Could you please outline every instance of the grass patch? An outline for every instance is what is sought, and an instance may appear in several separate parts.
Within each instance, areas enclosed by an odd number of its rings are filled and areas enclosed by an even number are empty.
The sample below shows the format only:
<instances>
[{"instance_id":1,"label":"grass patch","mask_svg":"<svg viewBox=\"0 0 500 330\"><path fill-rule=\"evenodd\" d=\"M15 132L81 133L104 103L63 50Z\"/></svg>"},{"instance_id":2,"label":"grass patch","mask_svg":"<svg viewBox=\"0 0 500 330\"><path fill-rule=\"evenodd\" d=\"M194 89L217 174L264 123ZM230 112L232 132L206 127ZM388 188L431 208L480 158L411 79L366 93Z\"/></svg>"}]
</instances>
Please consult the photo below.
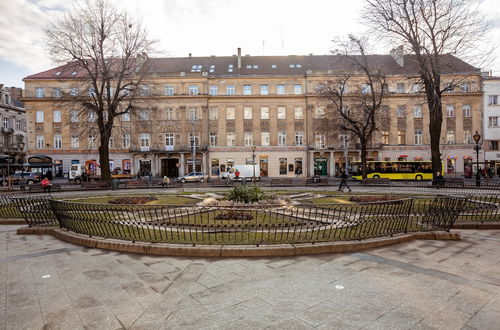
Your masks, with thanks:
<instances>
[{"instance_id":1,"label":"grass patch","mask_svg":"<svg viewBox=\"0 0 500 330\"><path fill-rule=\"evenodd\" d=\"M193 198L181 196L173 195L157 195L150 194L158 199L153 201L148 202L143 205L190 205L195 203L199 200ZM96 204L106 204L110 201L121 197L123 197L119 195L115 195L111 196L107 195L106 196L92 197L83 197L72 199L71 198L71 202L81 203ZM134 197L128 195L125 197ZM138 196L146 196L144 195L135 195Z\"/></svg>"}]
</instances>

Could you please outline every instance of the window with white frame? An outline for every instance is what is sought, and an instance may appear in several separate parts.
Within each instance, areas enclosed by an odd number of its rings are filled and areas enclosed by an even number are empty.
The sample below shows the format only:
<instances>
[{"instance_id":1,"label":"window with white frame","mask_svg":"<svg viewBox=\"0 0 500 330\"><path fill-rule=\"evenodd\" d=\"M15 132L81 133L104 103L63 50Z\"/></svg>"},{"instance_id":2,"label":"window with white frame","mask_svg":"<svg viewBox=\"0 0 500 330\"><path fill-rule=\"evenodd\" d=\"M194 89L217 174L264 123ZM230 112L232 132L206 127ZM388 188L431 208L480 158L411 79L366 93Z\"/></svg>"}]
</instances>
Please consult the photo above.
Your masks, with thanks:
<instances>
[{"instance_id":1,"label":"window with white frame","mask_svg":"<svg viewBox=\"0 0 500 330\"><path fill-rule=\"evenodd\" d=\"M76 88L71 88L70 91L70 96L77 96L78 94L78 89Z\"/></svg>"},{"instance_id":2,"label":"window with white frame","mask_svg":"<svg viewBox=\"0 0 500 330\"><path fill-rule=\"evenodd\" d=\"M471 117L471 106L467 104L464 104L463 107L463 116L464 118Z\"/></svg>"},{"instance_id":3,"label":"window with white frame","mask_svg":"<svg viewBox=\"0 0 500 330\"><path fill-rule=\"evenodd\" d=\"M470 84L467 82L465 82L461 84L461 91L465 93L466 93L470 92Z\"/></svg>"},{"instance_id":4,"label":"window with white frame","mask_svg":"<svg viewBox=\"0 0 500 330\"><path fill-rule=\"evenodd\" d=\"M54 140L54 149L61 149L62 147L62 135L58 134L57 134L53 136Z\"/></svg>"},{"instance_id":5,"label":"window with white frame","mask_svg":"<svg viewBox=\"0 0 500 330\"><path fill-rule=\"evenodd\" d=\"M53 113L53 122L56 123L60 123L61 121L61 111L59 110L54 110Z\"/></svg>"},{"instance_id":6,"label":"window with white frame","mask_svg":"<svg viewBox=\"0 0 500 330\"><path fill-rule=\"evenodd\" d=\"M261 107L261 119L265 120L268 119L269 119L269 107Z\"/></svg>"},{"instance_id":7,"label":"window with white frame","mask_svg":"<svg viewBox=\"0 0 500 330\"><path fill-rule=\"evenodd\" d=\"M382 130L381 133L381 140L382 144L389 145L390 143L390 138L389 131L385 130Z\"/></svg>"},{"instance_id":8,"label":"window with white frame","mask_svg":"<svg viewBox=\"0 0 500 330\"><path fill-rule=\"evenodd\" d=\"M127 133L122 135L122 147L125 148L130 148L130 134Z\"/></svg>"},{"instance_id":9,"label":"window with white frame","mask_svg":"<svg viewBox=\"0 0 500 330\"><path fill-rule=\"evenodd\" d=\"M227 132L227 146L235 146L235 133L233 132Z\"/></svg>"},{"instance_id":10,"label":"window with white frame","mask_svg":"<svg viewBox=\"0 0 500 330\"><path fill-rule=\"evenodd\" d=\"M498 117L496 116L490 116L489 119L489 127L498 127Z\"/></svg>"},{"instance_id":11,"label":"window with white frame","mask_svg":"<svg viewBox=\"0 0 500 330\"><path fill-rule=\"evenodd\" d=\"M130 113L125 113L121 115L121 120L125 122L130 121Z\"/></svg>"},{"instance_id":12,"label":"window with white frame","mask_svg":"<svg viewBox=\"0 0 500 330\"><path fill-rule=\"evenodd\" d=\"M263 95L269 95L269 86L267 85L260 85L260 94Z\"/></svg>"},{"instance_id":13,"label":"window with white frame","mask_svg":"<svg viewBox=\"0 0 500 330\"><path fill-rule=\"evenodd\" d=\"M145 109L141 110L140 109L139 116L139 120L144 121L150 120L150 111Z\"/></svg>"},{"instance_id":14,"label":"window with white frame","mask_svg":"<svg viewBox=\"0 0 500 330\"><path fill-rule=\"evenodd\" d=\"M276 87L276 91L278 95L282 95L285 94L285 85L283 84L278 84Z\"/></svg>"},{"instance_id":15,"label":"window with white frame","mask_svg":"<svg viewBox=\"0 0 500 330\"><path fill-rule=\"evenodd\" d=\"M35 88L35 97L38 98L43 98L44 96L44 88L43 88L37 87L39 88Z\"/></svg>"},{"instance_id":16,"label":"window with white frame","mask_svg":"<svg viewBox=\"0 0 500 330\"><path fill-rule=\"evenodd\" d=\"M488 105L498 105L498 95L489 95L488 98Z\"/></svg>"},{"instance_id":17,"label":"window with white frame","mask_svg":"<svg viewBox=\"0 0 500 330\"><path fill-rule=\"evenodd\" d=\"M400 118L405 118L406 116L406 107L403 105L398 105L397 108L397 117Z\"/></svg>"},{"instance_id":18,"label":"window with white frame","mask_svg":"<svg viewBox=\"0 0 500 330\"><path fill-rule=\"evenodd\" d=\"M315 118L319 119L323 118L323 117L325 113L325 111L323 107L316 107L315 110Z\"/></svg>"},{"instance_id":19,"label":"window with white frame","mask_svg":"<svg viewBox=\"0 0 500 330\"><path fill-rule=\"evenodd\" d=\"M16 120L16 130L23 130L24 126L23 124L23 120Z\"/></svg>"},{"instance_id":20,"label":"window with white frame","mask_svg":"<svg viewBox=\"0 0 500 330\"><path fill-rule=\"evenodd\" d=\"M251 95L252 93L252 86L247 84L243 86L243 95Z\"/></svg>"},{"instance_id":21,"label":"window with white frame","mask_svg":"<svg viewBox=\"0 0 500 330\"><path fill-rule=\"evenodd\" d=\"M190 133L189 136L190 145L191 149L195 147L198 148L199 148L200 144L199 143L199 137L198 133Z\"/></svg>"},{"instance_id":22,"label":"window with white frame","mask_svg":"<svg viewBox=\"0 0 500 330\"><path fill-rule=\"evenodd\" d=\"M302 85L300 84L294 84L294 94L299 95L297 94L302 94Z\"/></svg>"},{"instance_id":23,"label":"window with white frame","mask_svg":"<svg viewBox=\"0 0 500 330\"><path fill-rule=\"evenodd\" d=\"M397 139L399 145L406 145L406 131L404 130L398 130L398 134Z\"/></svg>"},{"instance_id":24,"label":"window with white frame","mask_svg":"<svg viewBox=\"0 0 500 330\"><path fill-rule=\"evenodd\" d=\"M108 145L108 149L109 147L110 149L115 147L114 142L114 138L112 135L109 139Z\"/></svg>"},{"instance_id":25,"label":"window with white frame","mask_svg":"<svg viewBox=\"0 0 500 330\"><path fill-rule=\"evenodd\" d=\"M252 119L252 107L244 107L243 109L244 119Z\"/></svg>"},{"instance_id":26,"label":"window with white frame","mask_svg":"<svg viewBox=\"0 0 500 330\"><path fill-rule=\"evenodd\" d=\"M208 93L213 96L218 95L218 86L214 85L210 85L210 90L209 88L210 92Z\"/></svg>"},{"instance_id":27,"label":"window with white frame","mask_svg":"<svg viewBox=\"0 0 500 330\"><path fill-rule=\"evenodd\" d=\"M270 137L269 132L261 132L261 145L264 146L269 146L270 144Z\"/></svg>"},{"instance_id":28,"label":"window with white frame","mask_svg":"<svg viewBox=\"0 0 500 330\"><path fill-rule=\"evenodd\" d=\"M405 84L403 83L397 83L396 88L396 92L399 93L405 93Z\"/></svg>"},{"instance_id":29,"label":"window with white frame","mask_svg":"<svg viewBox=\"0 0 500 330\"><path fill-rule=\"evenodd\" d=\"M235 95L235 86L233 85L227 85L226 88L226 94L229 95Z\"/></svg>"},{"instance_id":30,"label":"window with white frame","mask_svg":"<svg viewBox=\"0 0 500 330\"><path fill-rule=\"evenodd\" d=\"M79 147L79 136L77 135L72 135L71 138L71 148L74 149L78 149Z\"/></svg>"},{"instance_id":31,"label":"window with white frame","mask_svg":"<svg viewBox=\"0 0 500 330\"><path fill-rule=\"evenodd\" d=\"M466 144L472 144L472 135L470 131L464 131L464 139L463 143Z\"/></svg>"},{"instance_id":32,"label":"window with white frame","mask_svg":"<svg viewBox=\"0 0 500 330\"><path fill-rule=\"evenodd\" d=\"M44 149L45 145L44 135L37 135L36 138L36 148L39 149Z\"/></svg>"},{"instance_id":33,"label":"window with white frame","mask_svg":"<svg viewBox=\"0 0 500 330\"><path fill-rule=\"evenodd\" d=\"M455 117L455 109L454 105L447 105L446 109L447 111L447 116L448 118Z\"/></svg>"},{"instance_id":34,"label":"window with white frame","mask_svg":"<svg viewBox=\"0 0 500 330\"><path fill-rule=\"evenodd\" d=\"M92 134L88 136L88 148L91 149L95 149L96 147L96 136Z\"/></svg>"},{"instance_id":35,"label":"window with white frame","mask_svg":"<svg viewBox=\"0 0 500 330\"><path fill-rule=\"evenodd\" d=\"M95 97L96 95L95 89L92 87L91 86L88 90L88 96Z\"/></svg>"},{"instance_id":36,"label":"window with white frame","mask_svg":"<svg viewBox=\"0 0 500 330\"><path fill-rule=\"evenodd\" d=\"M325 141L326 139L324 134L316 134L315 137L315 148L318 149L325 149L326 146Z\"/></svg>"},{"instance_id":37,"label":"window with white frame","mask_svg":"<svg viewBox=\"0 0 500 330\"><path fill-rule=\"evenodd\" d=\"M173 147L174 145L174 133L166 133L165 136L165 146L168 146Z\"/></svg>"},{"instance_id":38,"label":"window with white frame","mask_svg":"<svg viewBox=\"0 0 500 330\"><path fill-rule=\"evenodd\" d=\"M174 109L170 108L166 108L164 111L164 119L167 120L174 120Z\"/></svg>"},{"instance_id":39,"label":"window with white frame","mask_svg":"<svg viewBox=\"0 0 500 330\"><path fill-rule=\"evenodd\" d=\"M279 132L278 133L278 145L281 146L286 146L286 133L285 131L281 131Z\"/></svg>"},{"instance_id":40,"label":"window with white frame","mask_svg":"<svg viewBox=\"0 0 500 330\"><path fill-rule=\"evenodd\" d=\"M228 64L228 69L226 70L230 73L234 72L233 71L233 66L234 68L233 64Z\"/></svg>"},{"instance_id":41,"label":"window with white frame","mask_svg":"<svg viewBox=\"0 0 500 330\"><path fill-rule=\"evenodd\" d=\"M88 113L88 121L91 122L95 122L97 119L96 113L92 111Z\"/></svg>"},{"instance_id":42,"label":"window with white frame","mask_svg":"<svg viewBox=\"0 0 500 330\"><path fill-rule=\"evenodd\" d=\"M282 106L279 106L277 109L277 113L278 119L282 119L280 120L286 119L286 107Z\"/></svg>"},{"instance_id":43,"label":"window with white frame","mask_svg":"<svg viewBox=\"0 0 500 330\"><path fill-rule=\"evenodd\" d=\"M143 133L139 134L139 139L141 148L146 148L150 147L150 134L148 133Z\"/></svg>"},{"instance_id":44,"label":"window with white frame","mask_svg":"<svg viewBox=\"0 0 500 330\"><path fill-rule=\"evenodd\" d=\"M420 93L422 88L422 87L420 83L414 83L412 87L412 92L415 93Z\"/></svg>"},{"instance_id":45,"label":"window with white frame","mask_svg":"<svg viewBox=\"0 0 500 330\"><path fill-rule=\"evenodd\" d=\"M3 128L10 128L10 119L8 117L4 117L3 120Z\"/></svg>"},{"instance_id":46,"label":"window with white frame","mask_svg":"<svg viewBox=\"0 0 500 330\"><path fill-rule=\"evenodd\" d=\"M370 85L365 83L361 85L361 93L364 94L369 94L371 92L371 88Z\"/></svg>"},{"instance_id":47,"label":"window with white frame","mask_svg":"<svg viewBox=\"0 0 500 330\"><path fill-rule=\"evenodd\" d=\"M198 85L189 85L188 90L189 95L198 95L199 93L198 89Z\"/></svg>"},{"instance_id":48,"label":"window with white frame","mask_svg":"<svg viewBox=\"0 0 500 330\"><path fill-rule=\"evenodd\" d=\"M252 146L253 144L253 133L251 132L245 132L244 135L244 145L247 146Z\"/></svg>"},{"instance_id":49,"label":"window with white frame","mask_svg":"<svg viewBox=\"0 0 500 330\"><path fill-rule=\"evenodd\" d=\"M165 85L165 95L168 96L173 96L175 92L174 90L174 86L172 85Z\"/></svg>"},{"instance_id":50,"label":"window with white frame","mask_svg":"<svg viewBox=\"0 0 500 330\"><path fill-rule=\"evenodd\" d=\"M37 111L36 112L36 123L44 123L44 111L39 111L41 110Z\"/></svg>"},{"instance_id":51,"label":"window with white frame","mask_svg":"<svg viewBox=\"0 0 500 330\"><path fill-rule=\"evenodd\" d=\"M294 118L299 120L302 119L303 119L303 108L301 107L295 107L294 110Z\"/></svg>"},{"instance_id":52,"label":"window with white frame","mask_svg":"<svg viewBox=\"0 0 500 330\"><path fill-rule=\"evenodd\" d=\"M194 65L192 65L191 72L201 72L202 68L202 65L196 64Z\"/></svg>"},{"instance_id":53,"label":"window with white frame","mask_svg":"<svg viewBox=\"0 0 500 330\"><path fill-rule=\"evenodd\" d=\"M71 123L75 123L79 121L79 114L77 110L71 110L70 113L70 121Z\"/></svg>"},{"instance_id":54,"label":"window with white frame","mask_svg":"<svg viewBox=\"0 0 500 330\"><path fill-rule=\"evenodd\" d=\"M198 108L190 108L189 111L189 120L199 120L200 118L200 112Z\"/></svg>"},{"instance_id":55,"label":"window with white frame","mask_svg":"<svg viewBox=\"0 0 500 330\"><path fill-rule=\"evenodd\" d=\"M422 107L419 105L415 106L414 107L413 112L414 118L422 118Z\"/></svg>"},{"instance_id":56,"label":"window with white frame","mask_svg":"<svg viewBox=\"0 0 500 330\"><path fill-rule=\"evenodd\" d=\"M420 130L415 130L414 143L416 145L422 145L423 141L422 131Z\"/></svg>"},{"instance_id":57,"label":"window with white frame","mask_svg":"<svg viewBox=\"0 0 500 330\"><path fill-rule=\"evenodd\" d=\"M449 144L455 144L455 131L453 130L448 130L446 136L446 143Z\"/></svg>"},{"instance_id":58,"label":"window with white frame","mask_svg":"<svg viewBox=\"0 0 500 330\"><path fill-rule=\"evenodd\" d=\"M53 91L53 97L58 98L62 96L62 92L60 88L54 88Z\"/></svg>"},{"instance_id":59,"label":"window with white frame","mask_svg":"<svg viewBox=\"0 0 500 330\"><path fill-rule=\"evenodd\" d=\"M235 108L233 107L230 107L226 108L226 119L229 120L234 120L235 118Z\"/></svg>"},{"instance_id":60,"label":"window with white frame","mask_svg":"<svg viewBox=\"0 0 500 330\"><path fill-rule=\"evenodd\" d=\"M150 94L150 87L146 85L143 85L139 87L139 95L142 96L149 96Z\"/></svg>"},{"instance_id":61,"label":"window with white frame","mask_svg":"<svg viewBox=\"0 0 500 330\"><path fill-rule=\"evenodd\" d=\"M304 133L301 131L297 131L299 132L295 132L295 145L298 146L303 146L304 144Z\"/></svg>"},{"instance_id":62,"label":"window with white frame","mask_svg":"<svg viewBox=\"0 0 500 330\"><path fill-rule=\"evenodd\" d=\"M209 135L209 140L210 146L217 146L218 136L216 132L211 132Z\"/></svg>"},{"instance_id":63,"label":"window with white frame","mask_svg":"<svg viewBox=\"0 0 500 330\"><path fill-rule=\"evenodd\" d=\"M216 107L210 107L209 110L209 120L218 120L218 108Z\"/></svg>"}]
</instances>

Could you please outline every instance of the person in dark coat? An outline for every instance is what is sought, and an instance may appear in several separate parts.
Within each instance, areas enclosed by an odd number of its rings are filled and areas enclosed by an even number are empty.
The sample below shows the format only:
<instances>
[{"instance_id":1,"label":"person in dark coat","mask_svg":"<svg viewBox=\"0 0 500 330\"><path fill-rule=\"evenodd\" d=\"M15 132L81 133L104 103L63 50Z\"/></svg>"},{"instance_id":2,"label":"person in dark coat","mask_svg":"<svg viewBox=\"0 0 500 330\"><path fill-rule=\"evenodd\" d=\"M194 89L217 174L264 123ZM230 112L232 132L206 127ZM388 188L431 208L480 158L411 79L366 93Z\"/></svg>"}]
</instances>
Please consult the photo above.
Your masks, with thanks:
<instances>
[{"instance_id":1,"label":"person in dark coat","mask_svg":"<svg viewBox=\"0 0 500 330\"><path fill-rule=\"evenodd\" d=\"M348 181L348 175L347 175L344 170L341 175L341 180L338 190L343 192L343 190L344 187L350 190L348 191L350 192L352 191L348 184L347 179Z\"/></svg>"}]
</instances>

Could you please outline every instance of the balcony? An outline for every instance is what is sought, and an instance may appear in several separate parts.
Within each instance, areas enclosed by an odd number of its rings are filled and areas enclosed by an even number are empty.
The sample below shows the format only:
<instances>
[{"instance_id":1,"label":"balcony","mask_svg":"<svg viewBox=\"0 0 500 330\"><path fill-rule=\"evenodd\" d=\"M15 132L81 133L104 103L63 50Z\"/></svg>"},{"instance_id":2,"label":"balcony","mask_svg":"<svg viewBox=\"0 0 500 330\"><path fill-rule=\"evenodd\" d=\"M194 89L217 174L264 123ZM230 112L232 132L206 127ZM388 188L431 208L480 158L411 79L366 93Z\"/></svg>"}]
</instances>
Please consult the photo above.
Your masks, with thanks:
<instances>
[{"instance_id":1,"label":"balcony","mask_svg":"<svg viewBox=\"0 0 500 330\"><path fill-rule=\"evenodd\" d=\"M13 128L8 128L2 127L1 129L1 133L4 134L11 134L15 131L14 130Z\"/></svg>"}]
</instances>

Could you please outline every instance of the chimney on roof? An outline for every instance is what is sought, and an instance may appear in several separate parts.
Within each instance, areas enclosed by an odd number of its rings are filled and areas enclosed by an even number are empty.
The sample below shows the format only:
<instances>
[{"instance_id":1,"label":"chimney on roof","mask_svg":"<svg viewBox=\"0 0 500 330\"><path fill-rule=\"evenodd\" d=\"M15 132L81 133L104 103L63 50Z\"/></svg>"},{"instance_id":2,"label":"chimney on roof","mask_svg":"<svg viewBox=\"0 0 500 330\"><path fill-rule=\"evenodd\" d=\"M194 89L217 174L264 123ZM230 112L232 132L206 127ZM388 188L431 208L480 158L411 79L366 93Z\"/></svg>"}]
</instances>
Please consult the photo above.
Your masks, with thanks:
<instances>
[{"instance_id":1,"label":"chimney on roof","mask_svg":"<svg viewBox=\"0 0 500 330\"><path fill-rule=\"evenodd\" d=\"M189 57L191 58L192 57L192 53L189 53Z\"/></svg>"},{"instance_id":2,"label":"chimney on roof","mask_svg":"<svg viewBox=\"0 0 500 330\"><path fill-rule=\"evenodd\" d=\"M393 49L390 51L390 55L396 62L399 66L403 67L404 65L404 48L402 45L398 47Z\"/></svg>"},{"instance_id":3,"label":"chimney on roof","mask_svg":"<svg viewBox=\"0 0 500 330\"><path fill-rule=\"evenodd\" d=\"M238 69L241 69L241 48L239 47L237 48L238 64Z\"/></svg>"}]
</instances>

